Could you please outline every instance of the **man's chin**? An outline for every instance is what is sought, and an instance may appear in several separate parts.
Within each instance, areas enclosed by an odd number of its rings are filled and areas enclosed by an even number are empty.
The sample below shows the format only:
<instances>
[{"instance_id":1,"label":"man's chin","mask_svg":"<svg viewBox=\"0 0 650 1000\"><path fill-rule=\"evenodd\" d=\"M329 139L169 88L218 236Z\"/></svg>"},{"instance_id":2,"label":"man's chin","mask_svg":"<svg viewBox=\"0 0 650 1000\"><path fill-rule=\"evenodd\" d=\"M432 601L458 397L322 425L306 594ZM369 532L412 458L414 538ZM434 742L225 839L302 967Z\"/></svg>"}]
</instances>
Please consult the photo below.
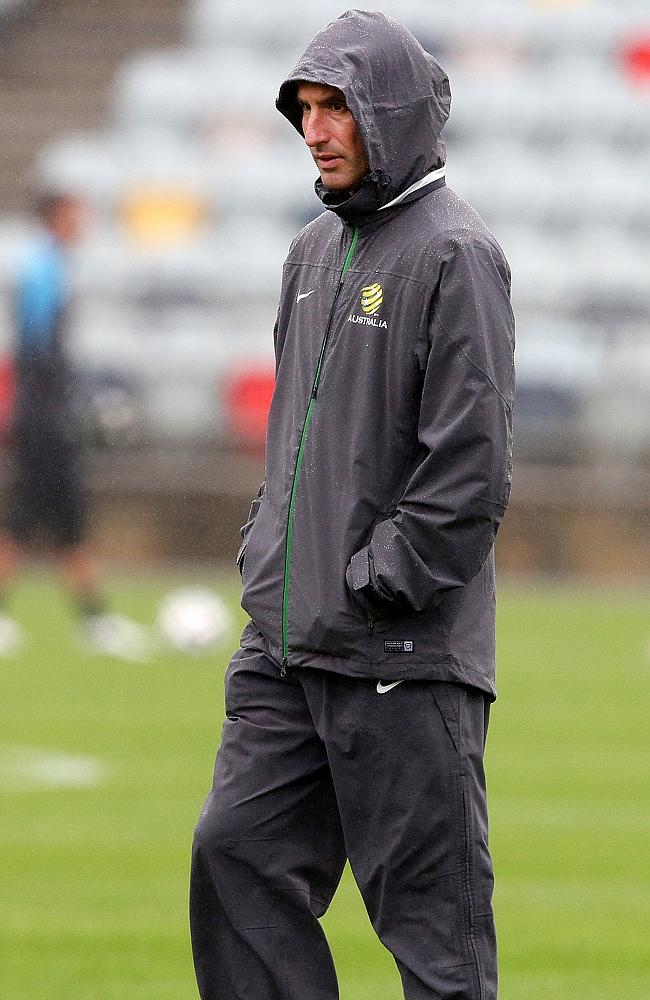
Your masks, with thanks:
<instances>
[{"instance_id":1,"label":"man's chin","mask_svg":"<svg viewBox=\"0 0 650 1000\"><path fill-rule=\"evenodd\" d=\"M321 173L320 177L323 184L329 191L336 193L343 192L349 189L349 188L345 181L330 177L325 176Z\"/></svg>"},{"instance_id":2,"label":"man's chin","mask_svg":"<svg viewBox=\"0 0 650 1000\"><path fill-rule=\"evenodd\" d=\"M351 194L358 190L361 186L363 182L363 177L338 177L319 171L321 181L326 189L331 192L340 194L347 192Z\"/></svg>"},{"instance_id":3,"label":"man's chin","mask_svg":"<svg viewBox=\"0 0 650 1000\"><path fill-rule=\"evenodd\" d=\"M321 181L326 189L334 194L353 194L362 185L360 180L352 182L349 179L328 177L321 174Z\"/></svg>"}]
</instances>

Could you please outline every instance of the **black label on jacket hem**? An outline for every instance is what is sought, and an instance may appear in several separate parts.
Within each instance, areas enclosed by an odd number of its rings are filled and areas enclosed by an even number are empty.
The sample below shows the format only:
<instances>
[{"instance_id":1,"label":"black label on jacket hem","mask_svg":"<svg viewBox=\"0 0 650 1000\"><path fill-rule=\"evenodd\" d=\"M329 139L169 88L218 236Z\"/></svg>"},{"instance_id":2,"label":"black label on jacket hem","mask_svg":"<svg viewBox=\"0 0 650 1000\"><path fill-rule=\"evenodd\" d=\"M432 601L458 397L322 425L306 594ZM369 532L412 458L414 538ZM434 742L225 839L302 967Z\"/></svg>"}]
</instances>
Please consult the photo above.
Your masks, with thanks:
<instances>
[{"instance_id":1,"label":"black label on jacket hem","mask_svg":"<svg viewBox=\"0 0 650 1000\"><path fill-rule=\"evenodd\" d=\"M384 651L388 653L399 653L406 652L410 653L414 651L414 645L413 641L407 640L395 641L397 640L388 640L384 642Z\"/></svg>"}]
</instances>

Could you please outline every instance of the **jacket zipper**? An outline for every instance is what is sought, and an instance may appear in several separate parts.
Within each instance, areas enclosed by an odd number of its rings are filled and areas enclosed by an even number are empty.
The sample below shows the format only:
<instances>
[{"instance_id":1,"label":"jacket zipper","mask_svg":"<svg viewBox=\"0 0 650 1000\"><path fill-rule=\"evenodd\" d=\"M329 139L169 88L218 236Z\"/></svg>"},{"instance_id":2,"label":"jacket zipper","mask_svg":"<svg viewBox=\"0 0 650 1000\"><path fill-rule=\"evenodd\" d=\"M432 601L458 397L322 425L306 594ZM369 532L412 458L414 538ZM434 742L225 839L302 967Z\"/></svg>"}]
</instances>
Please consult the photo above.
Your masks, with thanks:
<instances>
[{"instance_id":1,"label":"jacket zipper","mask_svg":"<svg viewBox=\"0 0 650 1000\"><path fill-rule=\"evenodd\" d=\"M359 237L359 228L355 226L351 242L346 255L321 347L311 390L309 402L303 423L297 457L294 469L289 505L285 546L284 573L282 604L282 661L280 673L284 677L287 671L289 650L288 641L288 615L291 559L292 554L293 526L297 490L303 461L305 444L314 406L320 383L321 372L327 345L333 321L336 305L346 273L351 263Z\"/></svg>"}]
</instances>

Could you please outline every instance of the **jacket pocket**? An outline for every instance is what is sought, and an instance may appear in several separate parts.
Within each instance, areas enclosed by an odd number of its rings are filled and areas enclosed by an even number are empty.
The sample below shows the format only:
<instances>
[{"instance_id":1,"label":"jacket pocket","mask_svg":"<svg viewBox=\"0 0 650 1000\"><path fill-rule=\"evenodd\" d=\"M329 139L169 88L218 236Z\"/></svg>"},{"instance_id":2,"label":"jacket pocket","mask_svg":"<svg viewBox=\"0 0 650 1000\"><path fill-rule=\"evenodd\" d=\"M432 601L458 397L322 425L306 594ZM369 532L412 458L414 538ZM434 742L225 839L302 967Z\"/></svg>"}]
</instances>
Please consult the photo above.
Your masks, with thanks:
<instances>
[{"instance_id":1,"label":"jacket pocket","mask_svg":"<svg viewBox=\"0 0 650 1000\"><path fill-rule=\"evenodd\" d=\"M273 643L279 644L281 632L281 618L284 565L284 533L278 516L265 494L262 498L255 521L246 538L242 570L243 593L241 605L256 624Z\"/></svg>"}]
</instances>

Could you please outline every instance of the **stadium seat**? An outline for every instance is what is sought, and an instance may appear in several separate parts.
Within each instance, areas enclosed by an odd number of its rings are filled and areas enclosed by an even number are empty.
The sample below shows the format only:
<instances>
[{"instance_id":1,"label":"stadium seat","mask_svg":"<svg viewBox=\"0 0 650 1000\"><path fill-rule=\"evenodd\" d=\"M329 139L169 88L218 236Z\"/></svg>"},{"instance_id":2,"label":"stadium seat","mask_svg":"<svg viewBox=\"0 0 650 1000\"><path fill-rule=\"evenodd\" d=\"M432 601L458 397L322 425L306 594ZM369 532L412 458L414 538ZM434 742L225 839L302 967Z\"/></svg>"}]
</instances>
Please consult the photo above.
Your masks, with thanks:
<instances>
[{"instance_id":1,"label":"stadium seat","mask_svg":"<svg viewBox=\"0 0 650 1000\"><path fill-rule=\"evenodd\" d=\"M234 369L220 381L225 404L225 421L229 431L239 443L259 448L264 446L267 422L275 381L275 372L272 364L264 367L256 367L249 362L246 367Z\"/></svg>"},{"instance_id":2,"label":"stadium seat","mask_svg":"<svg viewBox=\"0 0 650 1000\"><path fill-rule=\"evenodd\" d=\"M9 440L11 433L11 423L13 415L15 380L15 368L12 356L0 356L0 444L4 444Z\"/></svg>"},{"instance_id":3,"label":"stadium seat","mask_svg":"<svg viewBox=\"0 0 650 1000\"><path fill-rule=\"evenodd\" d=\"M165 125L190 134L216 128L220 120L227 122L239 120L247 140L250 144L256 126L267 130L275 141L281 142L285 134L281 121L275 112L274 103L278 88L286 69L286 62L267 52L255 53L249 48L228 48L221 46L198 50L148 52L125 64L116 79L114 87L114 107L117 122L130 126L148 127Z\"/></svg>"}]
</instances>

